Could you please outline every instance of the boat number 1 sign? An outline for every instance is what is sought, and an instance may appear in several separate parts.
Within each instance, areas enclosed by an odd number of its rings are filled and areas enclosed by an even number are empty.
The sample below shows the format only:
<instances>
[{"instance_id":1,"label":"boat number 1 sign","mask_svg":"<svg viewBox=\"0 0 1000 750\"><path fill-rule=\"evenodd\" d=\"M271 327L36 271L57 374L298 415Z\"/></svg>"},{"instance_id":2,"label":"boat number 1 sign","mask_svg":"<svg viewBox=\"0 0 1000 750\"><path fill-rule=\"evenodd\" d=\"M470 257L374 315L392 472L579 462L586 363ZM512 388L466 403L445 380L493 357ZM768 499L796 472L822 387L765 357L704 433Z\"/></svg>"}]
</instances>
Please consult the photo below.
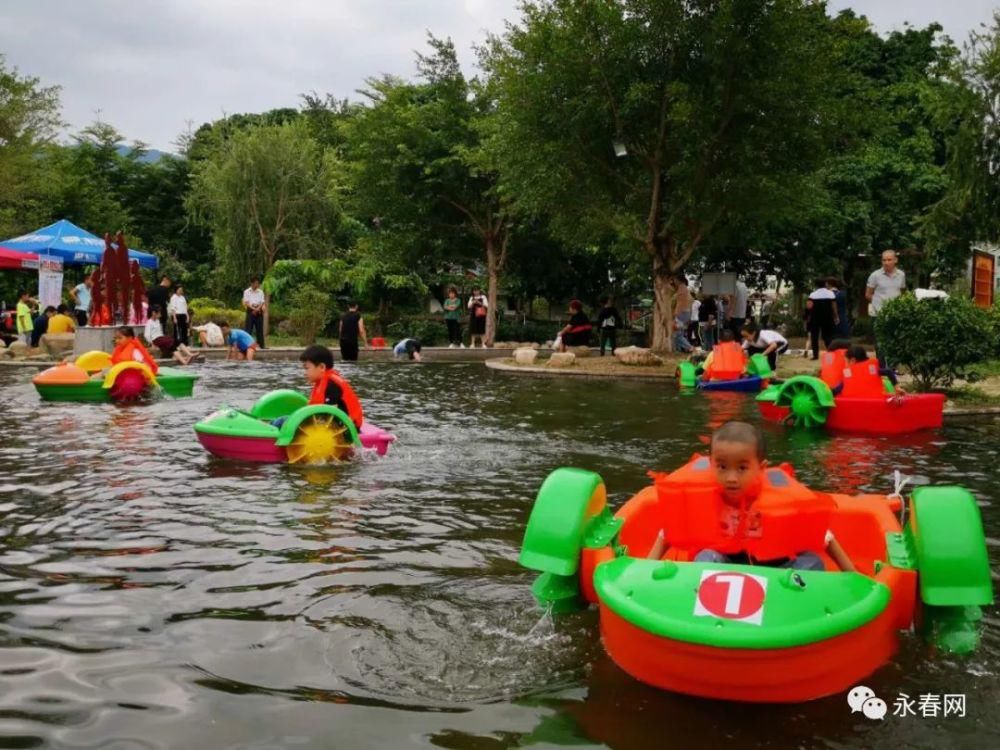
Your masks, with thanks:
<instances>
[{"instance_id":1,"label":"boat number 1 sign","mask_svg":"<svg viewBox=\"0 0 1000 750\"><path fill-rule=\"evenodd\" d=\"M704 570L695 601L694 615L721 618L760 625L762 620L764 602L766 594L767 578L735 571L718 571Z\"/></svg>"}]
</instances>

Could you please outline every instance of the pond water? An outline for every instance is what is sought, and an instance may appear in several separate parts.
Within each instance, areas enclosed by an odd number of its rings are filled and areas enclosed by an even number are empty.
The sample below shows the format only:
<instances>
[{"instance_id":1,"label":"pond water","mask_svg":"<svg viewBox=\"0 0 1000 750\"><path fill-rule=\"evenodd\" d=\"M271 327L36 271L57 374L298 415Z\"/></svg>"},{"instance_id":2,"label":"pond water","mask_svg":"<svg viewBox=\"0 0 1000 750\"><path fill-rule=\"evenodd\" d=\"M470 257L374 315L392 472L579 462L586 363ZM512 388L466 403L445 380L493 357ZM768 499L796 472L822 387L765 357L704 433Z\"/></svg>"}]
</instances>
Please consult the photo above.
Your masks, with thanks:
<instances>
[{"instance_id":1,"label":"pond water","mask_svg":"<svg viewBox=\"0 0 1000 750\"><path fill-rule=\"evenodd\" d=\"M524 525L541 479L559 465L574 465L601 472L617 505L645 484L647 468L672 469L703 447L712 425L740 415L756 418L752 400L741 395L679 396L672 384L552 381L490 373L480 365L345 365L372 421L396 431L399 439L388 457L335 467L247 466L211 459L197 443L190 425L223 403L248 407L259 393L300 382L298 363L204 364L195 398L130 407L40 403L26 371L0 370L0 747L133 748L493 748L579 746L625 748L737 746L787 748L997 747L1000 740L995 708L1000 700L1000 624L995 607L988 611L982 649L966 661L935 656L918 639L906 636L898 659L867 682L891 706L897 694L966 694L966 717L863 719L840 696L799 706L733 705L689 698L650 689L624 676L602 652L593 611L546 620L529 595L534 574L515 564ZM889 490L894 467L914 476L917 483L963 483L981 500L994 570L1000 560L997 453L1000 426L988 424L952 424L940 432L893 440L810 436L769 429L771 459L792 461L807 484L838 491Z\"/></svg>"}]
</instances>

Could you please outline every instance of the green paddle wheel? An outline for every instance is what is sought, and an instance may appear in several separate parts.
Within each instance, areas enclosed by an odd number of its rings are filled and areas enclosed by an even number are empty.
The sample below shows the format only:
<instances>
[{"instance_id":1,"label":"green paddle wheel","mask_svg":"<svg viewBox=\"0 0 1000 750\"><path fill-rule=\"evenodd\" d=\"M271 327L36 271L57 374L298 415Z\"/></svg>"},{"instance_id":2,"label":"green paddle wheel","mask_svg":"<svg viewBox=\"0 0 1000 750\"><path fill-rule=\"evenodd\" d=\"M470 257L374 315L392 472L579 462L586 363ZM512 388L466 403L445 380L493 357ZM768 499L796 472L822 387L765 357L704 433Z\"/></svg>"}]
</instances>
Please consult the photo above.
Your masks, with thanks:
<instances>
[{"instance_id":1,"label":"green paddle wheel","mask_svg":"<svg viewBox=\"0 0 1000 750\"><path fill-rule=\"evenodd\" d=\"M775 400L777 406L789 408L790 413L786 420L786 424L812 429L821 427L826 423L829 411L835 404L833 395L828 385L818 378L811 376L795 376L784 382L779 388Z\"/></svg>"}]
</instances>

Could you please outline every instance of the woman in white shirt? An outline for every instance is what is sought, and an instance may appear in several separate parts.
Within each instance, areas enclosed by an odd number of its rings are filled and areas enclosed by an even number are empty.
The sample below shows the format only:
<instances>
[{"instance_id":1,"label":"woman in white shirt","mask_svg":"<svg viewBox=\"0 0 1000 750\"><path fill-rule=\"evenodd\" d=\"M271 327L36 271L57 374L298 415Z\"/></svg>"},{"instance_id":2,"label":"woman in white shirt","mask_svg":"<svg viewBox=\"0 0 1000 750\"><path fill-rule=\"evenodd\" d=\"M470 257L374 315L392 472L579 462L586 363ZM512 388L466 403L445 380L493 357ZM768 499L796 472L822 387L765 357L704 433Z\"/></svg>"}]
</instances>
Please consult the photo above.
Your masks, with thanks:
<instances>
[{"instance_id":1,"label":"woman in white shirt","mask_svg":"<svg viewBox=\"0 0 1000 750\"><path fill-rule=\"evenodd\" d=\"M188 306L183 287L184 286L178 285L175 290L169 301L168 307L168 311L170 319L173 323L175 336L179 343L186 346L189 344L189 317Z\"/></svg>"},{"instance_id":2,"label":"woman in white shirt","mask_svg":"<svg viewBox=\"0 0 1000 750\"><path fill-rule=\"evenodd\" d=\"M164 335L160 317L159 307L150 308L149 317L144 328L144 337L148 343L158 348L164 357L171 357L182 365L186 365L201 355L193 352L184 344L177 342L174 338Z\"/></svg>"}]
</instances>

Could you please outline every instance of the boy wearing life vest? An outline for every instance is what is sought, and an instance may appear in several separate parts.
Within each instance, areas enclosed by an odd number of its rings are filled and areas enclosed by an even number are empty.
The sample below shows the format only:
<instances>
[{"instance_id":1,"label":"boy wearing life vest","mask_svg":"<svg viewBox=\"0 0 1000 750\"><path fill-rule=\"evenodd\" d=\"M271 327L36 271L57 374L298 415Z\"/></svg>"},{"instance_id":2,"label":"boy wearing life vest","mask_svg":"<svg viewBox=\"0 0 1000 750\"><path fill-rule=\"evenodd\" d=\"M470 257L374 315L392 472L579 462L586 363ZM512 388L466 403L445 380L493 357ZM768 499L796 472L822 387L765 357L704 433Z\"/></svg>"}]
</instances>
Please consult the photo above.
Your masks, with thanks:
<instances>
[{"instance_id":1,"label":"boy wearing life vest","mask_svg":"<svg viewBox=\"0 0 1000 750\"><path fill-rule=\"evenodd\" d=\"M132 328L128 326L121 326L114 331L113 342L115 346L111 354L111 360L113 364L130 361L137 361L148 366L155 376L158 372L158 365L150 353L136 337Z\"/></svg>"},{"instance_id":2,"label":"boy wearing life vest","mask_svg":"<svg viewBox=\"0 0 1000 750\"><path fill-rule=\"evenodd\" d=\"M718 522L718 549L708 548L699 550L694 557L695 562L775 565L803 570L824 571L823 559L814 551L800 551L785 558L757 560L750 555L744 545L755 539L762 539L763 509L758 501L764 501L765 475L768 468L763 434L754 426L744 422L731 421L725 424L713 434L710 448L709 469L713 474L721 499L721 512ZM831 533L827 531L825 538L826 550L842 570L854 570L853 565ZM649 557L662 557L666 543L662 537L654 545Z\"/></svg>"},{"instance_id":3,"label":"boy wearing life vest","mask_svg":"<svg viewBox=\"0 0 1000 750\"><path fill-rule=\"evenodd\" d=\"M726 328L721 334L720 343L715 345L703 363L702 380L734 380L739 378L744 374L747 364L747 357L741 345L735 342L735 336L732 330Z\"/></svg>"},{"instance_id":4,"label":"boy wearing life vest","mask_svg":"<svg viewBox=\"0 0 1000 750\"><path fill-rule=\"evenodd\" d=\"M324 404L338 408L351 418L359 430L363 420L360 403L350 386L333 367L333 356L328 348L318 345L313 345L306 348L300 356L306 380L313 386L308 405L319 405Z\"/></svg>"},{"instance_id":5,"label":"boy wearing life vest","mask_svg":"<svg viewBox=\"0 0 1000 750\"><path fill-rule=\"evenodd\" d=\"M842 382L836 387L832 388L833 394L848 397L866 397L877 398L887 396L882 379L883 375L888 377L898 395L905 395L905 390L898 384L894 370L880 367L877 361L869 358L866 350L861 346L855 346L848 349L845 356L845 364L842 374Z\"/></svg>"}]
</instances>

